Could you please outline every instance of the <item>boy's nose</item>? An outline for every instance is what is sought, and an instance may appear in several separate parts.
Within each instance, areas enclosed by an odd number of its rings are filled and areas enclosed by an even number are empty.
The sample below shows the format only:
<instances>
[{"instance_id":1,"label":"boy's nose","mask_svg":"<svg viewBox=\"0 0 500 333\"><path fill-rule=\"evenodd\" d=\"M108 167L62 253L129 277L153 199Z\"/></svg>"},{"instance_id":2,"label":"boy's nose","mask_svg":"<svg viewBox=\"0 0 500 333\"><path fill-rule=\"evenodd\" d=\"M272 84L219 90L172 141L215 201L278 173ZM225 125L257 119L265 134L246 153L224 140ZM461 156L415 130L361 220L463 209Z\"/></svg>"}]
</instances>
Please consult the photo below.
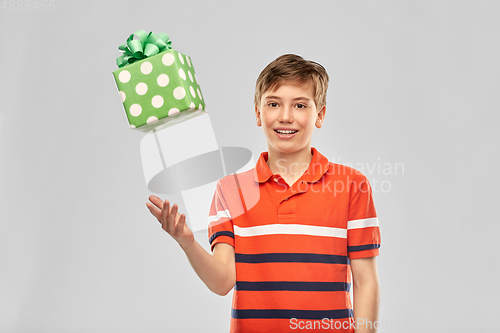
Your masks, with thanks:
<instances>
[{"instance_id":1,"label":"boy's nose","mask_svg":"<svg viewBox=\"0 0 500 333\"><path fill-rule=\"evenodd\" d=\"M284 106L281 110L280 113L280 117L281 121L285 122L289 122L293 119L292 114L292 108L288 106Z\"/></svg>"}]
</instances>

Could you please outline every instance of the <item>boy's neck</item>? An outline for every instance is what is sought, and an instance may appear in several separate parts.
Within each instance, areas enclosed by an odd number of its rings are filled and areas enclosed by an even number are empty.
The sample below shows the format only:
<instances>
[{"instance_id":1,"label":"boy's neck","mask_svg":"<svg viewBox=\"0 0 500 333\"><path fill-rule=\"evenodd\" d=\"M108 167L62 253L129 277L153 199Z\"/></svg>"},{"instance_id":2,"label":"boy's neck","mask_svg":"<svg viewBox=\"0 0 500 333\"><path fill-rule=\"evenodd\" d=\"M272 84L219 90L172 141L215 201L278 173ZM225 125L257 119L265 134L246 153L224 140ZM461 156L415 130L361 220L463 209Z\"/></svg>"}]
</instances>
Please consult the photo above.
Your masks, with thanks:
<instances>
[{"instance_id":1,"label":"boy's neck","mask_svg":"<svg viewBox=\"0 0 500 333\"><path fill-rule=\"evenodd\" d=\"M278 174L286 179L297 179L301 177L303 173L307 170L311 162L312 158L311 147L309 146L290 154L284 154L275 150L271 149L268 150L268 157L267 164L273 174Z\"/></svg>"}]
</instances>

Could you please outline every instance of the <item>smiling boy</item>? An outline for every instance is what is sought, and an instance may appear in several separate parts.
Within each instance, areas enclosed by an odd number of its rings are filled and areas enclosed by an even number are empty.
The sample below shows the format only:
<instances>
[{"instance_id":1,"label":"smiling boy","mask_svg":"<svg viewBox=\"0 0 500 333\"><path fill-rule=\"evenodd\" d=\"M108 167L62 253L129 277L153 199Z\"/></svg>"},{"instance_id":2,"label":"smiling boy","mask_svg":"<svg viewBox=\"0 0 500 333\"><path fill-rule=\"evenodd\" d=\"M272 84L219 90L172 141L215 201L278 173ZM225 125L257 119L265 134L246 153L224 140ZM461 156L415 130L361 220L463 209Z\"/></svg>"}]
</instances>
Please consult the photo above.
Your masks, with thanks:
<instances>
[{"instance_id":1,"label":"smiling boy","mask_svg":"<svg viewBox=\"0 0 500 333\"><path fill-rule=\"evenodd\" d=\"M195 240L185 221L185 215L177 212L177 204L170 208L169 203L151 195L148 207L161 223L163 228L181 245L195 271L211 291L224 296L234 288L230 327L230 332L287 332L305 328L308 332L376 332L379 302L379 284L375 258L379 254L380 233L370 185L365 176L357 170L331 162L310 144L314 128L321 128L326 115L326 94L329 79L325 69L320 64L289 53L277 58L262 71L257 80L255 98L255 111L257 126L262 127L268 142L268 151L261 154L255 168L239 174L227 176L218 181L209 213L209 241L214 255L209 254ZM242 196L242 189L258 182L260 195L256 205L247 210L248 197ZM353 290L354 308L350 299L351 285ZM233 186L235 178L238 189Z\"/></svg>"}]
</instances>

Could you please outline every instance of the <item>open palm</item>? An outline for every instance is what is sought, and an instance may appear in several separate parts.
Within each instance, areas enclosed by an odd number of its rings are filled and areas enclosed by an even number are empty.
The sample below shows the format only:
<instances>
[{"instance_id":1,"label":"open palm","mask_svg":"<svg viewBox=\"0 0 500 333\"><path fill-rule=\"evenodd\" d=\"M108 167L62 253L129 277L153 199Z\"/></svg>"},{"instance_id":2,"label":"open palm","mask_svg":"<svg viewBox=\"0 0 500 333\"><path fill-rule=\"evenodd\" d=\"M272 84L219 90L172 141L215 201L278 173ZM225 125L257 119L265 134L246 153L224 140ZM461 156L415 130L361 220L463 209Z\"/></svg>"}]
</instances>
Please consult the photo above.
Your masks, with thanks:
<instances>
[{"instance_id":1,"label":"open palm","mask_svg":"<svg viewBox=\"0 0 500 333\"><path fill-rule=\"evenodd\" d=\"M146 204L150 211L157 219L161 223L162 229L172 236L182 247L190 244L194 241L194 235L187 225L185 214L178 214L178 205L174 204L171 208L168 200L164 201L158 197L151 195L148 199L152 202Z\"/></svg>"}]
</instances>

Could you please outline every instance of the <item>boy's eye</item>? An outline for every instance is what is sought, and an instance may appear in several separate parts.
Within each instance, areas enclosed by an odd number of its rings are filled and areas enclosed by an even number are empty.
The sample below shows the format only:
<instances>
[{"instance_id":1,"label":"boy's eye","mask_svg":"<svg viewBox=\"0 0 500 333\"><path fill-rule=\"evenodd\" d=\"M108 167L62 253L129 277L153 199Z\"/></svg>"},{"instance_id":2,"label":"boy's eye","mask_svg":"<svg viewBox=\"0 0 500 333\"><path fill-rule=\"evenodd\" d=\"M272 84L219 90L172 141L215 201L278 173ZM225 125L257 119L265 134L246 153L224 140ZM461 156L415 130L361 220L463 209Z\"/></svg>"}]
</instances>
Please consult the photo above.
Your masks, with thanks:
<instances>
[{"instance_id":1,"label":"boy's eye","mask_svg":"<svg viewBox=\"0 0 500 333\"><path fill-rule=\"evenodd\" d=\"M267 105L274 108L274 107L278 107L278 103L274 102L269 102ZM297 104L296 107L300 109L306 108L307 106L303 104Z\"/></svg>"}]
</instances>

